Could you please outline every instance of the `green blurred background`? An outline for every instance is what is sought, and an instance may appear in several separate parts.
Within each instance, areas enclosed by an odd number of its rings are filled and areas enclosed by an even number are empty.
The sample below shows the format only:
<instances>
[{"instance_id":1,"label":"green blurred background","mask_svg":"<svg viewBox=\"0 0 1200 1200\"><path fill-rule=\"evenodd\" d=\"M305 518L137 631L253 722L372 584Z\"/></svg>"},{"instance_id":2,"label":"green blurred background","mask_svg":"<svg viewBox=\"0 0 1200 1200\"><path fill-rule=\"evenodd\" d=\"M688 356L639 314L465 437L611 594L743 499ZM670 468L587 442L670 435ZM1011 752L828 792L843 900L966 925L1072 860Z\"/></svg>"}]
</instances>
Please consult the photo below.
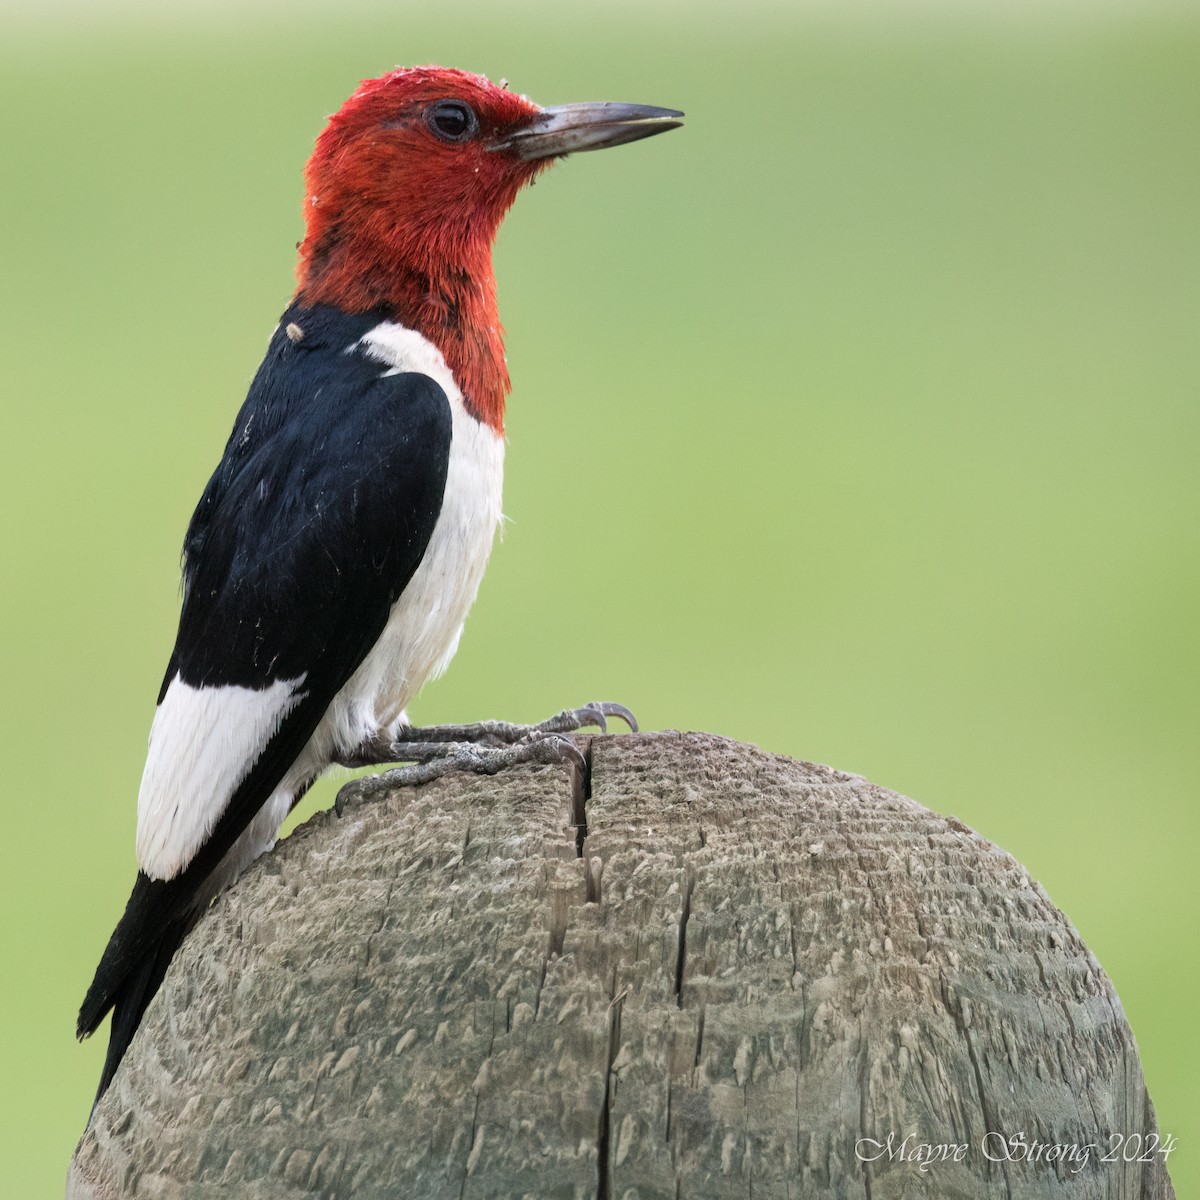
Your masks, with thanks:
<instances>
[{"instance_id":1,"label":"green blurred background","mask_svg":"<svg viewBox=\"0 0 1200 1200\"><path fill-rule=\"evenodd\" d=\"M513 378L506 506L510 519L452 671L413 706L416 719L534 718L597 696L631 703L648 727L701 728L864 773L978 829L1021 859L1074 921L1115 982L1137 1036L1163 1129L1180 1137L1170 1166L1181 1197L1200 1185L1196 842L1198 386L1200 382L1200 12L1157 5L876 3L850 8L658 6L289 4L246 3L162 13L145 8L4 10L0 71L0 331L4 785L0 1194L57 1196L101 1066L103 1036L80 1048L71 1037L76 1006L132 883L135 800L153 702L175 627L181 534L288 293L301 212L301 167L319 128L359 79L402 63L437 61L503 76L544 103L608 97L687 109L684 132L561 165L520 200L501 234L496 263Z\"/></svg>"}]
</instances>

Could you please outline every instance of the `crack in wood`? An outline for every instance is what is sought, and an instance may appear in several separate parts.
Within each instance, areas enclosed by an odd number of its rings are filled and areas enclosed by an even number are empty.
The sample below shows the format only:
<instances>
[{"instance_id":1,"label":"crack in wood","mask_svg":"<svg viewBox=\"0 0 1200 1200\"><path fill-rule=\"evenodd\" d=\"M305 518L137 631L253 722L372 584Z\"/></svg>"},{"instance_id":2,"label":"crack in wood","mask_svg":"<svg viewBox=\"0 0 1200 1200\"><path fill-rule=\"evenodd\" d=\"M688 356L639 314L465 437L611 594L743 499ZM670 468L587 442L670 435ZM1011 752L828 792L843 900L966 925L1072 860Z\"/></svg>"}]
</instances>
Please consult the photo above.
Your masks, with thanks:
<instances>
[{"instance_id":1,"label":"crack in wood","mask_svg":"<svg viewBox=\"0 0 1200 1200\"><path fill-rule=\"evenodd\" d=\"M679 922L677 950L674 978L674 989L677 1007L683 1008L682 991L687 950L687 930L691 912L692 899L695 883L695 876L689 871L686 877L686 882Z\"/></svg>"},{"instance_id":2,"label":"crack in wood","mask_svg":"<svg viewBox=\"0 0 1200 1200\"><path fill-rule=\"evenodd\" d=\"M612 985L613 997L609 1005L608 1047L605 1074L605 1084L597 1140L598 1155L597 1172L597 1200L611 1200L611 1115L613 1068L619 1050L621 1030L621 1017L625 993L615 994L616 978L614 969Z\"/></svg>"},{"instance_id":3,"label":"crack in wood","mask_svg":"<svg viewBox=\"0 0 1200 1200\"><path fill-rule=\"evenodd\" d=\"M572 817L576 832L575 848L577 858L584 858L584 846L588 833L586 806L592 795L593 739L588 738L583 749L585 768L583 772L572 770L571 775L572 791L571 789Z\"/></svg>"}]
</instances>

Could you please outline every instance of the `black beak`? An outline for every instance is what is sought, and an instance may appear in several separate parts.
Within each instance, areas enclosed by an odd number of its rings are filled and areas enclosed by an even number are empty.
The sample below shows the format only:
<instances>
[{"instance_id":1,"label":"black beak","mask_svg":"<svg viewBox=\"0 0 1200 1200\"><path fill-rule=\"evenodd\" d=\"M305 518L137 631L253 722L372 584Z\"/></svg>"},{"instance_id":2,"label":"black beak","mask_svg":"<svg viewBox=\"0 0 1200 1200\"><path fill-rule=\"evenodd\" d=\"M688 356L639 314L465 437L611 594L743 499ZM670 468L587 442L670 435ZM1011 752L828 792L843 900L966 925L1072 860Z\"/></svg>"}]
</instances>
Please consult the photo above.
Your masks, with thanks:
<instances>
[{"instance_id":1,"label":"black beak","mask_svg":"<svg viewBox=\"0 0 1200 1200\"><path fill-rule=\"evenodd\" d=\"M511 134L491 148L508 152L522 160L531 160L615 146L648 137L681 126L684 113L666 108L610 102L583 102L547 108L529 124Z\"/></svg>"}]
</instances>

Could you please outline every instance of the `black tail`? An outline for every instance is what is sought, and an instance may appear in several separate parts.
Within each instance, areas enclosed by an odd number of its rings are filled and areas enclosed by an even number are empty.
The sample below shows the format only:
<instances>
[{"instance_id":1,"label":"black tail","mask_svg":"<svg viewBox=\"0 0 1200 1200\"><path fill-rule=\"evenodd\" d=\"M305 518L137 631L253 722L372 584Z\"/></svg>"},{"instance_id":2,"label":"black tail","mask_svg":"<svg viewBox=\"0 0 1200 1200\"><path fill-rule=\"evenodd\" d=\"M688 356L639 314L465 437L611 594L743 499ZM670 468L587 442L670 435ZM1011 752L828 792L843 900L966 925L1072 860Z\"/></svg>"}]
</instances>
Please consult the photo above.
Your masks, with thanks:
<instances>
[{"instance_id":1,"label":"black tail","mask_svg":"<svg viewBox=\"0 0 1200 1200\"><path fill-rule=\"evenodd\" d=\"M77 1035L81 1040L93 1034L109 1011L113 1011L108 1048L96 1100L106 1092L150 1002L161 985L174 954L199 915L197 908L174 913L178 900L170 883L151 880L140 871L125 912L109 941L78 1016Z\"/></svg>"}]
</instances>

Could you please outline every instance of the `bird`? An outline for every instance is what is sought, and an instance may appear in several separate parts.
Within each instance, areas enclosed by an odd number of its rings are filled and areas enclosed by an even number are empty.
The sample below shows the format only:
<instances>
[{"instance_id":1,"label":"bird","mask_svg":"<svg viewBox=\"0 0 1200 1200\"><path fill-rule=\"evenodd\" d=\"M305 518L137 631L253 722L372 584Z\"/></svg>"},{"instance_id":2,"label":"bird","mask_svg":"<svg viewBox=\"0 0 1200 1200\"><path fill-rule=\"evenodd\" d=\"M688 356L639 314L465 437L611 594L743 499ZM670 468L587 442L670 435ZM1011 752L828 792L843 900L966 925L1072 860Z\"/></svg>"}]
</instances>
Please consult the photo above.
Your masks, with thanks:
<instances>
[{"instance_id":1,"label":"bird","mask_svg":"<svg viewBox=\"0 0 1200 1200\"><path fill-rule=\"evenodd\" d=\"M517 760L559 761L580 755L564 734L617 716L636 729L632 714L620 704L593 702L533 726L495 722L421 729L409 723L406 708L423 684L447 668L486 567L501 514L505 406L510 391L491 255L496 230L521 189L565 155L621 145L679 127L683 112L647 105L597 101L544 107L479 74L428 65L399 68L362 82L320 132L305 171L304 236L298 247L297 284L184 534L180 621L153 717L137 809L137 879L78 1013L77 1036L86 1038L112 1013L108 1046L95 1103L104 1095L177 949L213 898L276 841L282 821L316 778L332 765L410 764L352 785L363 798L392 783L419 782L451 769L496 771Z\"/></svg>"}]
</instances>

